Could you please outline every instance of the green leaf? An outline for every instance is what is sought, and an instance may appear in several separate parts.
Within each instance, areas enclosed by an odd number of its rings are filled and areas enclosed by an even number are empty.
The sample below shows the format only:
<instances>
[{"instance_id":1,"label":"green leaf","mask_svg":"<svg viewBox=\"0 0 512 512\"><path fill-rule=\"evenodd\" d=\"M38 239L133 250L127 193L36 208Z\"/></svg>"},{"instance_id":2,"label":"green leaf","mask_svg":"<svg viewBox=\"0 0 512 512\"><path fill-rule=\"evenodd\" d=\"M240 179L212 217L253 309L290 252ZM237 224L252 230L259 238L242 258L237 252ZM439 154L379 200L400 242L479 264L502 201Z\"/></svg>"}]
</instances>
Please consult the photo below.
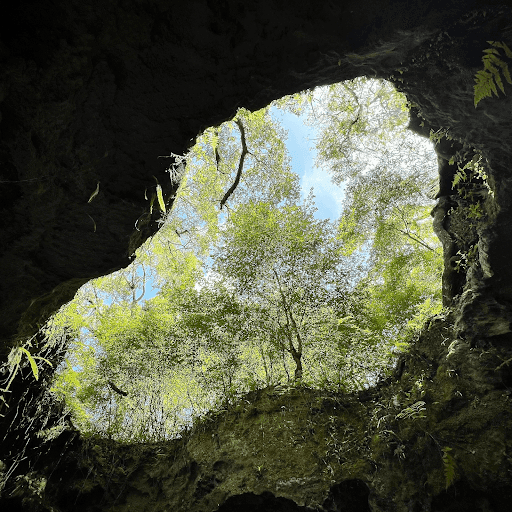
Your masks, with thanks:
<instances>
[{"instance_id":1,"label":"green leaf","mask_svg":"<svg viewBox=\"0 0 512 512\"><path fill-rule=\"evenodd\" d=\"M158 201L160 208L165 215L166 212L166 208L165 203L163 197L162 189L160 185L158 184L156 187L156 189Z\"/></svg>"},{"instance_id":2,"label":"green leaf","mask_svg":"<svg viewBox=\"0 0 512 512\"><path fill-rule=\"evenodd\" d=\"M89 203L98 195L100 186L100 182L98 182L97 185L96 189L94 190L89 199L88 202Z\"/></svg>"},{"instance_id":3,"label":"green leaf","mask_svg":"<svg viewBox=\"0 0 512 512\"><path fill-rule=\"evenodd\" d=\"M512 51L502 40L501 42L497 41L487 41L488 43L493 45L494 47L501 48L504 50L507 57L512 58Z\"/></svg>"},{"instance_id":4,"label":"green leaf","mask_svg":"<svg viewBox=\"0 0 512 512\"><path fill-rule=\"evenodd\" d=\"M28 350L20 346L20 350L25 353L28 359L35 379L38 380L38 368L36 362Z\"/></svg>"},{"instance_id":5,"label":"green leaf","mask_svg":"<svg viewBox=\"0 0 512 512\"><path fill-rule=\"evenodd\" d=\"M50 361L43 357L39 356L33 356L35 360L36 359L41 360L48 364L51 367L53 367L52 363Z\"/></svg>"},{"instance_id":6,"label":"green leaf","mask_svg":"<svg viewBox=\"0 0 512 512\"><path fill-rule=\"evenodd\" d=\"M507 63L500 58L500 52L495 48L500 48L504 50L507 57L512 58L512 53L506 44L502 42L487 41L495 47L483 50L485 55L482 59L484 69L477 72L475 76L474 95L474 103L475 108L483 98L492 97L493 93L498 97L498 87L505 95L505 88L500 73L500 68L508 84L512 82Z\"/></svg>"},{"instance_id":7,"label":"green leaf","mask_svg":"<svg viewBox=\"0 0 512 512\"><path fill-rule=\"evenodd\" d=\"M508 67L505 65L502 69L503 74L506 80L509 84L512 84L512 80Z\"/></svg>"}]
</instances>

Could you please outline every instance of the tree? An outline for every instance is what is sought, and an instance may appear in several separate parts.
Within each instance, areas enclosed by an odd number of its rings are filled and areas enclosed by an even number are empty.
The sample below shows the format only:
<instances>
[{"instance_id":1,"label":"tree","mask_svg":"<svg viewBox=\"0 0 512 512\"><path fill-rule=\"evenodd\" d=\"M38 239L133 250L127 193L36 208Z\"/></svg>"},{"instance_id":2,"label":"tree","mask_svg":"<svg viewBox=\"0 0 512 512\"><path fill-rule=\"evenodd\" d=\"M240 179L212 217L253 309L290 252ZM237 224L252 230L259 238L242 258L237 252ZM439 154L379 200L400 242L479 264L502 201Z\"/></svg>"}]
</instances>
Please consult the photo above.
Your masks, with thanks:
<instances>
[{"instance_id":1,"label":"tree","mask_svg":"<svg viewBox=\"0 0 512 512\"><path fill-rule=\"evenodd\" d=\"M336 288L343 279L341 252L332 224L314 218L314 208L310 199L303 204L278 207L263 202L243 204L232 214L222 235L222 241L215 258L215 270L226 277L243 299L256 301L266 308L274 322L274 333L277 343L288 351L295 363L295 381L303 377L302 358L304 346L313 339L313 312L333 300Z\"/></svg>"},{"instance_id":2,"label":"tree","mask_svg":"<svg viewBox=\"0 0 512 512\"><path fill-rule=\"evenodd\" d=\"M259 200L277 204L288 201L296 201L300 195L299 178L291 169L290 160L285 144L286 132L272 119L268 107L255 112L240 109L235 117L230 121L204 131L186 157L188 170L178 192L173 208L172 229L179 234L183 242L193 245L199 253L208 253L210 244L218 238L219 225L226 213L237 206L250 200Z\"/></svg>"},{"instance_id":3,"label":"tree","mask_svg":"<svg viewBox=\"0 0 512 512\"><path fill-rule=\"evenodd\" d=\"M309 92L304 96L297 95L280 100L277 104L293 112L307 116L308 122L318 127L319 135L316 142L318 165L328 170L334 182L345 186L346 195L342 214L339 220L339 236L343 239L346 256L363 256L366 261L364 277L359 273L358 289L370 291L359 307L366 311L360 325L386 334L389 339L402 333L405 337L408 323L416 324L441 308L442 247L433 232L430 211L433 206L432 189L437 179L437 163L432 144L413 135L407 130L408 108L405 96L397 92L392 85L382 80L372 80L363 77ZM372 318L370 325L365 319Z\"/></svg>"},{"instance_id":4,"label":"tree","mask_svg":"<svg viewBox=\"0 0 512 512\"><path fill-rule=\"evenodd\" d=\"M184 251L177 251L173 245L153 244L156 250L152 253L141 250L139 264L91 282L81 289L75 300L68 304L53 318L51 328L56 331L73 327L71 348L54 384L53 390L65 398L77 425L82 431L97 432L116 438L131 440L161 440L175 434L183 425L178 416L184 409L191 408L190 395L198 396L194 380L183 378L191 356L182 340L179 324L179 304L196 283L197 259ZM148 280L154 273L159 273L159 283L167 293L148 300L144 294L151 284Z\"/></svg>"}]
</instances>

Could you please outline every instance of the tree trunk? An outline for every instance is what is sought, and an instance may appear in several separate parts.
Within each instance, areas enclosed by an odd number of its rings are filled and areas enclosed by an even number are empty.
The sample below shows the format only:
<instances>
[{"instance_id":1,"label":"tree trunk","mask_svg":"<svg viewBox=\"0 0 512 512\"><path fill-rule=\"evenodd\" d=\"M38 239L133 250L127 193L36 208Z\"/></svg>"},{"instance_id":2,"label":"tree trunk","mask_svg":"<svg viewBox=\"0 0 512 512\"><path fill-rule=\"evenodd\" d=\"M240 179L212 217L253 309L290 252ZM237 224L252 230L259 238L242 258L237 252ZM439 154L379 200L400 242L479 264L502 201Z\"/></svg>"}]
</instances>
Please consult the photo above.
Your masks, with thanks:
<instances>
[{"instance_id":1,"label":"tree trunk","mask_svg":"<svg viewBox=\"0 0 512 512\"><path fill-rule=\"evenodd\" d=\"M302 363L301 359L302 353L295 350L290 351L290 352L294 360L296 366L295 369L294 377L294 381L298 381L302 379L303 373Z\"/></svg>"}]
</instances>

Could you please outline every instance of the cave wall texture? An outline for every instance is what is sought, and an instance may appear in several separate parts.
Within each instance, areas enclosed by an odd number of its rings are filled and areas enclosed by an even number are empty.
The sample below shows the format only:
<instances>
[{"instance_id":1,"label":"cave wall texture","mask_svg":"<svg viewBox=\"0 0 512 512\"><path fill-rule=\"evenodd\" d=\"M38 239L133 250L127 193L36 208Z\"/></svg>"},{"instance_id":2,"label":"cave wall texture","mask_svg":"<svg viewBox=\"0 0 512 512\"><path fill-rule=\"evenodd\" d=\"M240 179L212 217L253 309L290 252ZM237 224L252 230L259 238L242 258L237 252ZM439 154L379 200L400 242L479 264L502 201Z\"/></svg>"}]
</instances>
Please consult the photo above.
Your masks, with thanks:
<instances>
[{"instance_id":1,"label":"cave wall texture","mask_svg":"<svg viewBox=\"0 0 512 512\"><path fill-rule=\"evenodd\" d=\"M359 395L338 396L304 389L266 390L250 395L239 405L209 419L173 443L129 447L102 440L85 441L62 418L62 406L54 403L48 388L52 375L47 367L36 383L28 367L19 371L0 417L0 475L4 510L123 510L224 511L245 510L389 511L508 510L512 494L511 404L512 232L511 123L512 87L505 83L508 94L473 105L473 79L489 41L503 41L512 46L512 12L505 2L455 1L390 1L266 0L242 2L231 0L53 0L15 3L0 21L0 270L0 357L4 363L11 348L33 335L33 351L38 354L38 328L88 280L128 265L137 246L158 229L158 213L150 213L145 191L154 191L157 178L170 207L180 178L166 171L174 160L158 157L184 153L202 129L230 118L241 105L254 110L285 94L362 75L390 79L412 102L411 129L428 136L431 130L449 129L436 146L440 171L440 193L432 220L445 252L443 292L447 313L429 322L394 377ZM471 160L477 149L482 156L494 196L478 180L467 185L465 194L451 188L456 165L448 161L456 154L460 166ZM57 364L65 351L65 341L45 356ZM425 401L425 411L399 416L418 400ZM62 424L51 441L37 433ZM469 215L478 197L480 216Z\"/></svg>"}]
</instances>

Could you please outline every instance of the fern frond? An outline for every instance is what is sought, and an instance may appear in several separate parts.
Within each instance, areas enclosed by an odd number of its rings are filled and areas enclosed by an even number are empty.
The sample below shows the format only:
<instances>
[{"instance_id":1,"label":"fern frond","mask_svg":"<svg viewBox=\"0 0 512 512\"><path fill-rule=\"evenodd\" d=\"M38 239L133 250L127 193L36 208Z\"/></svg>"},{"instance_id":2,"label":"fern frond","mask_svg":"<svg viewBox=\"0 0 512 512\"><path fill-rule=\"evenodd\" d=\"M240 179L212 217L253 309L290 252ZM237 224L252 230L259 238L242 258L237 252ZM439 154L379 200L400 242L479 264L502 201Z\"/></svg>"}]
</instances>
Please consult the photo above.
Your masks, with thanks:
<instances>
[{"instance_id":1,"label":"fern frond","mask_svg":"<svg viewBox=\"0 0 512 512\"><path fill-rule=\"evenodd\" d=\"M444 468L445 481L446 489L453 483L455 476L455 466L456 468L455 460L449 452L453 449L449 447L444 447L443 450L443 457L442 457Z\"/></svg>"},{"instance_id":2,"label":"fern frond","mask_svg":"<svg viewBox=\"0 0 512 512\"><path fill-rule=\"evenodd\" d=\"M503 74L505 78L509 84L512 84L512 80L508 67L505 65L502 69Z\"/></svg>"},{"instance_id":3,"label":"fern frond","mask_svg":"<svg viewBox=\"0 0 512 512\"><path fill-rule=\"evenodd\" d=\"M462 181L466 181L467 177L466 173L463 169L459 168L455 174L452 183L452 188L454 188Z\"/></svg>"},{"instance_id":4,"label":"fern frond","mask_svg":"<svg viewBox=\"0 0 512 512\"><path fill-rule=\"evenodd\" d=\"M496 65L500 67L502 71L505 70L508 74L508 68L506 64L494 55L489 55L489 60L488 58L487 65L488 69L493 73L495 81L505 95L505 91L500 75L499 70L491 64L491 62Z\"/></svg>"},{"instance_id":5,"label":"fern frond","mask_svg":"<svg viewBox=\"0 0 512 512\"><path fill-rule=\"evenodd\" d=\"M482 59L484 69L478 71L475 76L474 95L474 103L475 107L483 98L490 97L494 94L498 97L498 87L505 95L505 90L502 78L501 79L500 70L508 83L512 84L512 80L508 66L509 65L500 58L500 53L497 48L502 49L507 57L512 58L512 52L508 46L503 42L492 41L488 41L493 47L483 50L484 55Z\"/></svg>"},{"instance_id":6,"label":"fern frond","mask_svg":"<svg viewBox=\"0 0 512 512\"><path fill-rule=\"evenodd\" d=\"M476 73L475 80L476 84L474 86L474 102L475 108L479 102L486 97L492 97L492 91L491 87L492 81L492 74L483 70L481 70Z\"/></svg>"},{"instance_id":7,"label":"fern frond","mask_svg":"<svg viewBox=\"0 0 512 512\"><path fill-rule=\"evenodd\" d=\"M512 58L512 50L502 41L486 41L490 44L495 47L503 49L505 51L505 55L510 58Z\"/></svg>"}]
</instances>

